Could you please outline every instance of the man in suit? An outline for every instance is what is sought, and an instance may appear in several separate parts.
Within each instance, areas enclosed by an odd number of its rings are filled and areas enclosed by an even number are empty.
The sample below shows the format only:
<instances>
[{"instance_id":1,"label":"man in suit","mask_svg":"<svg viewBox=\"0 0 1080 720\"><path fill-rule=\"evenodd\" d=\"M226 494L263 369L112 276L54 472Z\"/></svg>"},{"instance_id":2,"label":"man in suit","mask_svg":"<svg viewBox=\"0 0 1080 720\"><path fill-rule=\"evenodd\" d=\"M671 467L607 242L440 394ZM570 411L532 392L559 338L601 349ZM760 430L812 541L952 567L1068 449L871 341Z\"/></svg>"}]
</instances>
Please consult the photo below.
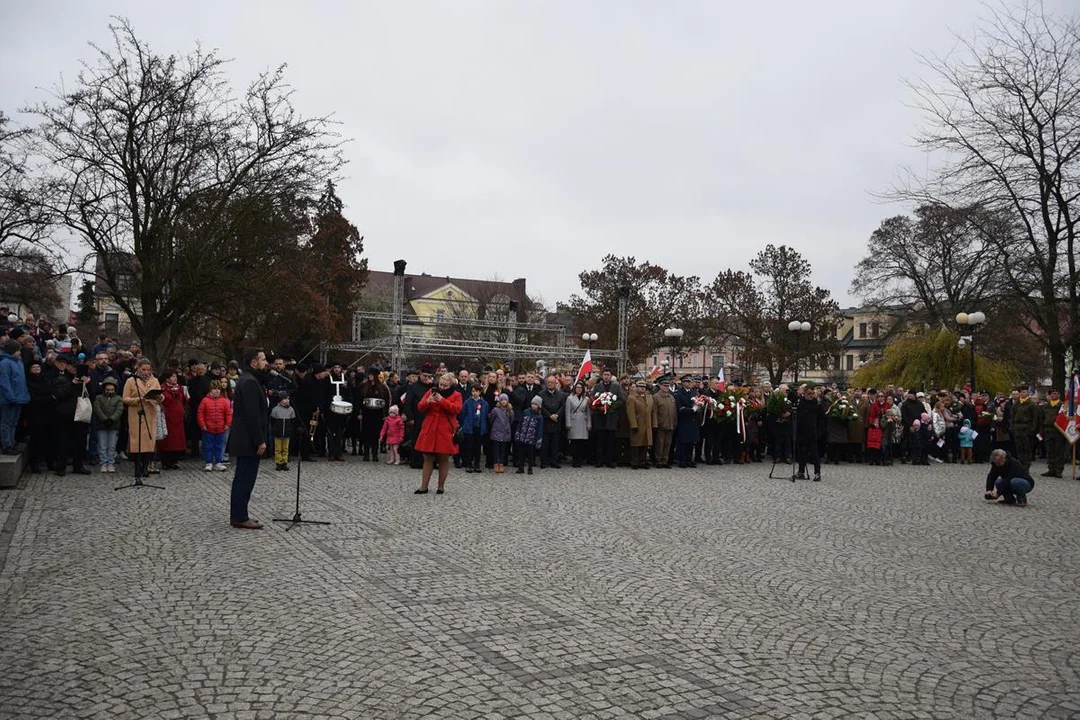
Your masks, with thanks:
<instances>
[{"instance_id":1,"label":"man in suit","mask_svg":"<svg viewBox=\"0 0 1080 720\"><path fill-rule=\"evenodd\" d=\"M233 422L228 441L228 453L236 462L231 494L230 520L232 527L244 529L261 529L262 525L248 516L248 505L257 477L260 459L266 452L269 420L267 400L260 376L266 371L267 363L264 351L250 348L243 353L242 371L235 389Z\"/></svg>"}]
</instances>

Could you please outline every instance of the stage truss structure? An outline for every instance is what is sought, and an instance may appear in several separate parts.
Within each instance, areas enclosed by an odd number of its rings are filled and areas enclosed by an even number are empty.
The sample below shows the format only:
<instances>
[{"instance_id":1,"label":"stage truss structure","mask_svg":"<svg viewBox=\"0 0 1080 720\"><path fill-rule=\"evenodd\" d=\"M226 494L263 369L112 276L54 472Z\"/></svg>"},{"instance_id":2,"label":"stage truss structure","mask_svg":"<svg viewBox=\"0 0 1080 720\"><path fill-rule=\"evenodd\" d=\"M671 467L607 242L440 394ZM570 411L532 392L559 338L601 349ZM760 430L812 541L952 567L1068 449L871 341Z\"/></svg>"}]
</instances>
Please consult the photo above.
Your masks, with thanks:
<instances>
[{"instance_id":1,"label":"stage truss structure","mask_svg":"<svg viewBox=\"0 0 1080 720\"><path fill-rule=\"evenodd\" d=\"M399 260L394 263L392 307L390 312L359 311L354 315L352 343L320 343L320 361L325 363L330 352L343 352L360 355L359 359L372 355L389 356L391 366L398 371L405 369L410 359L428 356L457 355L505 358L512 367L517 358L541 361L569 361L579 364L584 349L567 345L567 326L542 323L517 322L517 302L510 301L509 319L504 321L463 318L444 318L431 325L436 328L453 328L473 330L505 331L507 341L439 337L427 334L428 325L406 325L404 309L405 303L404 283L406 261ZM626 295L620 291L618 341L617 349L590 348L590 357L615 360L619 373L625 372L627 364ZM549 345L517 342L517 331L550 333L555 342ZM372 339L363 339L362 332L364 320L382 327L388 331Z\"/></svg>"}]
</instances>

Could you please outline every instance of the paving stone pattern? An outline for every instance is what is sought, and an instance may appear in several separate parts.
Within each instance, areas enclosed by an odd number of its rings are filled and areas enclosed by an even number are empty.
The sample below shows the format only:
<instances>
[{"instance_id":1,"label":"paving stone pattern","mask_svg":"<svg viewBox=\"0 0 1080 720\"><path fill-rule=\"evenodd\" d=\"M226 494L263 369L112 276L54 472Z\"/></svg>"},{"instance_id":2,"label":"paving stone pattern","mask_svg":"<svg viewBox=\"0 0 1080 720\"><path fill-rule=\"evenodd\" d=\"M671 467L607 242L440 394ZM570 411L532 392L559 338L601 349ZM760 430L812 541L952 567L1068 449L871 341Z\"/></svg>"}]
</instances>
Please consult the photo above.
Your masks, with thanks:
<instances>
[{"instance_id":1,"label":"paving stone pattern","mask_svg":"<svg viewBox=\"0 0 1080 720\"><path fill-rule=\"evenodd\" d=\"M124 476L24 477L20 488L0 493L0 712L6 718L739 718L1080 718L1080 481L1040 479L1026 509L999 507L981 500L983 467L826 467L823 484L768 479L768 464L678 471L546 470L532 476L452 473L446 495L414 496L418 472L351 460L305 465L303 516L334 523L293 529L271 523L261 533L231 529L226 522L231 473L202 473L201 464L158 476L166 490L111 490ZM292 515L294 477L264 463L253 499L253 515L264 521Z\"/></svg>"}]
</instances>

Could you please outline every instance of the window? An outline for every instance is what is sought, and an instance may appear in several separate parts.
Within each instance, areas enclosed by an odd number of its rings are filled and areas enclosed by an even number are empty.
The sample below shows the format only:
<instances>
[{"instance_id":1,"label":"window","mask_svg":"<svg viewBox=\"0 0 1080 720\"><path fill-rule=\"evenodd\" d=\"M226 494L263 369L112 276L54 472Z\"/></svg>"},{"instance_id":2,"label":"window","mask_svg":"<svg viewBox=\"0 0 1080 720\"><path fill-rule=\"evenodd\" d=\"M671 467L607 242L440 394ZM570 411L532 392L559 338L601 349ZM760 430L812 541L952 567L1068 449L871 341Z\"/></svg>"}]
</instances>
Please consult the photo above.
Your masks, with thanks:
<instances>
[{"instance_id":1,"label":"window","mask_svg":"<svg viewBox=\"0 0 1080 720\"><path fill-rule=\"evenodd\" d=\"M854 355L848 354L846 357L846 370L850 371L854 369Z\"/></svg>"},{"instance_id":2,"label":"window","mask_svg":"<svg viewBox=\"0 0 1080 720\"><path fill-rule=\"evenodd\" d=\"M435 315L435 321L440 322L444 320L447 312L443 309L437 309Z\"/></svg>"},{"instance_id":3,"label":"window","mask_svg":"<svg viewBox=\"0 0 1080 720\"><path fill-rule=\"evenodd\" d=\"M841 356L836 354L833 358L833 369L839 370L841 366Z\"/></svg>"},{"instance_id":4,"label":"window","mask_svg":"<svg viewBox=\"0 0 1080 720\"><path fill-rule=\"evenodd\" d=\"M859 338L861 339L866 338L867 328L867 323L863 322L859 324Z\"/></svg>"},{"instance_id":5,"label":"window","mask_svg":"<svg viewBox=\"0 0 1080 720\"><path fill-rule=\"evenodd\" d=\"M871 326L871 338L878 338L880 335L880 322L873 322Z\"/></svg>"},{"instance_id":6,"label":"window","mask_svg":"<svg viewBox=\"0 0 1080 720\"><path fill-rule=\"evenodd\" d=\"M860 354L858 359L859 359L860 364L867 362L868 358L867 354Z\"/></svg>"},{"instance_id":7,"label":"window","mask_svg":"<svg viewBox=\"0 0 1080 720\"><path fill-rule=\"evenodd\" d=\"M104 315L104 321L102 330L105 335L114 336L119 333L119 314L114 312L106 312Z\"/></svg>"}]
</instances>

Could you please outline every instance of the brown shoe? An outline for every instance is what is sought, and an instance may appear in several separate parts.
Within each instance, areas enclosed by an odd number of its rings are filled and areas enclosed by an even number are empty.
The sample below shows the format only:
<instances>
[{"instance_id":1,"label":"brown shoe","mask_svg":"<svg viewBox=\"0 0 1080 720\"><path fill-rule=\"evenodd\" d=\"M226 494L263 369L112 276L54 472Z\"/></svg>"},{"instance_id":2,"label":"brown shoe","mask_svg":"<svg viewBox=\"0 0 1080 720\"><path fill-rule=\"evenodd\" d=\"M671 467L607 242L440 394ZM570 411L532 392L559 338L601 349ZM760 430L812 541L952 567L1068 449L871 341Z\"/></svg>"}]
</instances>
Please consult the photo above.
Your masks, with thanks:
<instances>
[{"instance_id":1,"label":"brown shoe","mask_svg":"<svg viewBox=\"0 0 1080 720\"><path fill-rule=\"evenodd\" d=\"M263 528L262 524L256 521L250 519L242 522L232 522L231 525L233 528L258 530Z\"/></svg>"}]
</instances>

